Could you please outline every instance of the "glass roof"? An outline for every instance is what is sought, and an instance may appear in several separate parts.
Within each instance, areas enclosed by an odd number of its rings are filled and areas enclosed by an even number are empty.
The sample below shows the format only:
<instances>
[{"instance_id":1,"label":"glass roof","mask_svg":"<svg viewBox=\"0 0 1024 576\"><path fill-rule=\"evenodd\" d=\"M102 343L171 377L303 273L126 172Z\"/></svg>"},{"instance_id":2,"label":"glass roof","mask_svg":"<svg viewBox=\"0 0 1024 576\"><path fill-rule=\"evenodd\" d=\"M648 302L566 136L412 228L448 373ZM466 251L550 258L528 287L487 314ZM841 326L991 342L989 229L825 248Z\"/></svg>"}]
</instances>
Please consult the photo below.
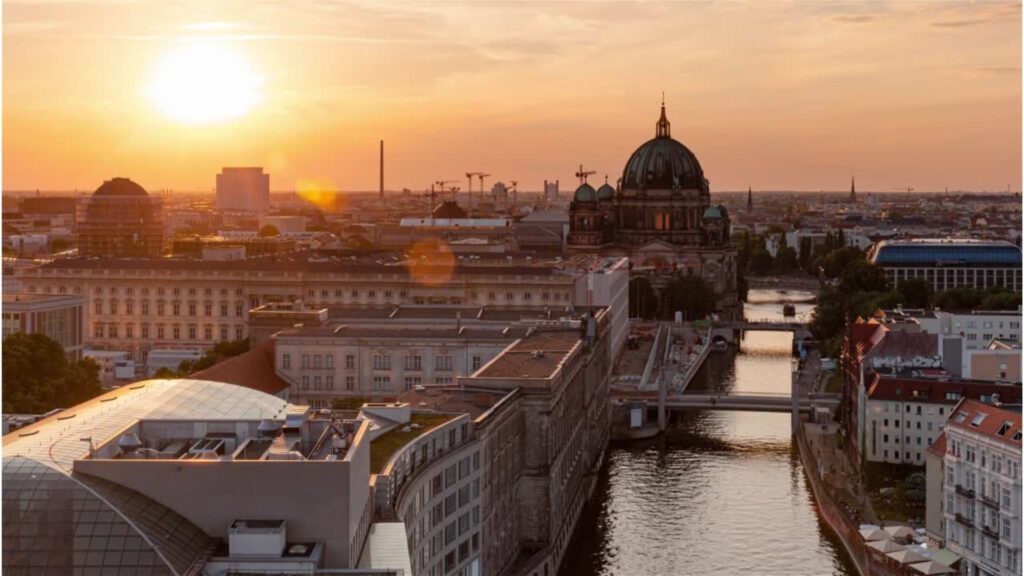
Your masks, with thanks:
<instances>
[{"instance_id":1,"label":"glass roof","mask_svg":"<svg viewBox=\"0 0 1024 576\"><path fill-rule=\"evenodd\" d=\"M900 264L933 265L939 264L952 265L958 264L973 265L1004 265L1008 267L1021 268L1021 250L1015 246L1007 244L1003 245L984 244L980 245L964 244L889 244L883 243L878 248L874 257L874 263L881 265L896 265Z\"/></svg>"},{"instance_id":2,"label":"glass roof","mask_svg":"<svg viewBox=\"0 0 1024 576\"><path fill-rule=\"evenodd\" d=\"M3 461L2 566L4 574L105 575L181 575L201 557L212 541L205 533L173 511L141 494L107 481L79 474L71 476L29 459L11 456Z\"/></svg>"},{"instance_id":3,"label":"glass roof","mask_svg":"<svg viewBox=\"0 0 1024 576\"><path fill-rule=\"evenodd\" d=\"M231 384L200 380L175 379L171 380L150 380L121 388L88 402L66 410L37 424L12 433L5 438L3 452L5 460L11 456L25 456L70 472L73 461L88 455L89 443L81 439L91 437L93 445L98 445L135 421L149 419L216 420L236 420L283 419L288 405L283 399L256 390Z\"/></svg>"}]
</instances>

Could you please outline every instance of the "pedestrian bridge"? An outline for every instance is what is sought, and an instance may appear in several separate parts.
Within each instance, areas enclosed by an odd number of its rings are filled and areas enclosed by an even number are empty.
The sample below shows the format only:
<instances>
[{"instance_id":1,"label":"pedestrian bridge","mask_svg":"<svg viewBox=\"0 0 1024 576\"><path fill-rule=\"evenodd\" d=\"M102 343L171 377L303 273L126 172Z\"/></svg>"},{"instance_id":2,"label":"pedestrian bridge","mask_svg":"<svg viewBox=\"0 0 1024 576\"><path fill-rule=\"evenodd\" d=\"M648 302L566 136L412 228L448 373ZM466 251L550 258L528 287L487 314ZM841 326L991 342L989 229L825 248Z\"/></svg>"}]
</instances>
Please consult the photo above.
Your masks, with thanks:
<instances>
[{"instance_id":1,"label":"pedestrian bridge","mask_svg":"<svg viewBox=\"0 0 1024 576\"><path fill-rule=\"evenodd\" d=\"M744 392L737 394L717 394L691 393L666 397L665 402L666 409L684 410L689 409L733 411L774 412L787 413L792 412L794 401L788 393L762 393ZM835 408L839 403L839 396L834 394L816 394L796 399L797 409L802 412L810 412L816 407Z\"/></svg>"}]
</instances>

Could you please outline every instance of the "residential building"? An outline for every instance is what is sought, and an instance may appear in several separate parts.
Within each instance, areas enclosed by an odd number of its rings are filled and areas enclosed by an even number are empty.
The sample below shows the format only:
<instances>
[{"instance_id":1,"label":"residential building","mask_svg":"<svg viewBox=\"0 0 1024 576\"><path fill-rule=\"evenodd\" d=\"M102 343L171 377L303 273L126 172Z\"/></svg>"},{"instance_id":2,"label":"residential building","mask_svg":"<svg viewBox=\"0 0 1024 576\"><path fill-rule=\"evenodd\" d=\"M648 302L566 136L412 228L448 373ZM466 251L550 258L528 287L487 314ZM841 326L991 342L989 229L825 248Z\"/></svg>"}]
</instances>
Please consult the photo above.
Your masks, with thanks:
<instances>
[{"instance_id":1,"label":"residential building","mask_svg":"<svg viewBox=\"0 0 1024 576\"><path fill-rule=\"evenodd\" d=\"M927 538L940 547L944 545L946 532L944 512L945 506L945 496L943 488L945 473L946 435L943 431L925 452L926 480L926 494L925 527Z\"/></svg>"},{"instance_id":2,"label":"residential building","mask_svg":"<svg viewBox=\"0 0 1024 576\"><path fill-rule=\"evenodd\" d=\"M269 174L265 174L260 166L235 168L223 168L220 174L216 175L216 209L223 211L248 211L264 214L269 208Z\"/></svg>"},{"instance_id":3,"label":"residential building","mask_svg":"<svg viewBox=\"0 0 1024 576\"><path fill-rule=\"evenodd\" d=\"M164 254L164 232L162 203L160 198L151 196L138 184L126 178L114 178L105 182L89 197L79 205L77 228L78 234L78 255L85 257L158 257Z\"/></svg>"},{"instance_id":4,"label":"residential building","mask_svg":"<svg viewBox=\"0 0 1024 576\"><path fill-rule=\"evenodd\" d=\"M1021 385L1002 385L986 382L898 377L874 373L865 396L865 441L863 455L865 461L920 466L925 465L928 446L932 445L943 430L952 409L964 398L985 402L997 398L1009 404L1019 404L1021 400Z\"/></svg>"},{"instance_id":5,"label":"residential building","mask_svg":"<svg viewBox=\"0 0 1024 576\"><path fill-rule=\"evenodd\" d=\"M1020 247L1007 242L949 238L942 239L887 240L878 243L869 252L868 259L884 269L894 287L904 280L914 278L925 279L936 293L961 287L983 288L1002 287L1018 292L1022 292L1022 280L1021 271L1022 257Z\"/></svg>"},{"instance_id":6,"label":"residential building","mask_svg":"<svg viewBox=\"0 0 1024 576\"><path fill-rule=\"evenodd\" d=\"M85 324L83 316L84 298L70 294L24 294L3 292L2 331L3 338L15 333L40 334L47 336L62 346L69 361L81 360L85 336Z\"/></svg>"},{"instance_id":7,"label":"residential building","mask_svg":"<svg viewBox=\"0 0 1024 576\"><path fill-rule=\"evenodd\" d=\"M961 573L970 576L1014 576L1021 573L1021 504L1022 492L1021 469L1021 407L994 406L965 398L951 413L946 429L945 477L943 487L944 501L943 518L945 529L945 546L961 557Z\"/></svg>"}]
</instances>

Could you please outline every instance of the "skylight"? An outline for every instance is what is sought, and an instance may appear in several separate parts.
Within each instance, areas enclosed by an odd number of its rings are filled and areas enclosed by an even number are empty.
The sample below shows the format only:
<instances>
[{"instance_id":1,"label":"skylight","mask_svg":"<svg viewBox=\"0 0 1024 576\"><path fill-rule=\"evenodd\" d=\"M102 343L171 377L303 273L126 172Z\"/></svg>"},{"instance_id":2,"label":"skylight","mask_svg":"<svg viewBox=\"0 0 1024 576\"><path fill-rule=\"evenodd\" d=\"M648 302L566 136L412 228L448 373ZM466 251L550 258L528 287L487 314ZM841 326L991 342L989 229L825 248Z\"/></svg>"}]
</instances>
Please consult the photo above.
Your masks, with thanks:
<instances>
[{"instance_id":1,"label":"skylight","mask_svg":"<svg viewBox=\"0 0 1024 576\"><path fill-rule=\"evenodd\" d=\"M984 420L988 414L981 412L979 412L973 419L971 422L971 426L976 427L980 425Z\"/></svg>"},{"instance_id":2,"label":"skylight","mask_svg":"<svg viewBox=\"0 0 1024 576\"><path fill-rule=\"evenodd\" d=\"M1009 430L1012 426L1012 422L1006 420L1000 427L997 432L997 435L1001 436L1005 436L1005 435Z\"/></svg>"},{"instance_id":3,"label":"skylight","mask_svg":"<svg viewBox=\"0 0 1024 576\"><path fill-rule=\"evenodd\" d=\"M962 423L966 420L967 413L962 411L959 411L955 417L955 421L958 423Z\"/></svg>"}]
</instances>

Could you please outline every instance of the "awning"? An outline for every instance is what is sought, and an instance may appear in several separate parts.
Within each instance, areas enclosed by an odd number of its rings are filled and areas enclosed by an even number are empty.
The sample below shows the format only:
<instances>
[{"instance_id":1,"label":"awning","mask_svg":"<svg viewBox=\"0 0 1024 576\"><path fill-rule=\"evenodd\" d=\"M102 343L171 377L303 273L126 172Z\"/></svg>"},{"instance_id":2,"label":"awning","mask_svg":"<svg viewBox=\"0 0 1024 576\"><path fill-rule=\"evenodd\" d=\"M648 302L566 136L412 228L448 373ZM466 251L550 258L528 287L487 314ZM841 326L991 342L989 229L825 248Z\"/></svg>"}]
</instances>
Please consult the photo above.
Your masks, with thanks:
<instances>
[{"instance_id":1,"label":"awning","mask_svg":"<svg viewBox=\"0 0 1024 576\"><path fill-rule=\"evenodd\" d=\"M888 557L902 564L906 564L926 562L929 558L909 549L905 549L887 554Z\"/></svg>"},{"instance_id":2,"label":"awning","mask_svg":"<svg viewBox=\"0 0 1024 576\"><path fill-rule=\"evenodd\" d=\"M869 527L858 530L865 542L888 540L892 540L892 536L889 532L877 527Z\"/></svg>"},{"instance_id":3,"label":"awning","mask_svg":"<svg viewBox=\"0 0 1024 576\"><path fill-rule=\"evenodd\" d=\"M909 538L916 536L916 532L912 529L906 526L889 526L884 528L885 531L892 535L892 537L896 539Z\"/></svg>"},{"instance_id":4,"label":"awning","mask_svg":"<svg viewBox=\"0 0 1024 576\"><path fill-rule=\"evenodd\" d=\"M887 554L896 551L902 550L906 547L891 540L880 540L867 543L867 546L873 550Z\"/></svg>"}]
</instances>

